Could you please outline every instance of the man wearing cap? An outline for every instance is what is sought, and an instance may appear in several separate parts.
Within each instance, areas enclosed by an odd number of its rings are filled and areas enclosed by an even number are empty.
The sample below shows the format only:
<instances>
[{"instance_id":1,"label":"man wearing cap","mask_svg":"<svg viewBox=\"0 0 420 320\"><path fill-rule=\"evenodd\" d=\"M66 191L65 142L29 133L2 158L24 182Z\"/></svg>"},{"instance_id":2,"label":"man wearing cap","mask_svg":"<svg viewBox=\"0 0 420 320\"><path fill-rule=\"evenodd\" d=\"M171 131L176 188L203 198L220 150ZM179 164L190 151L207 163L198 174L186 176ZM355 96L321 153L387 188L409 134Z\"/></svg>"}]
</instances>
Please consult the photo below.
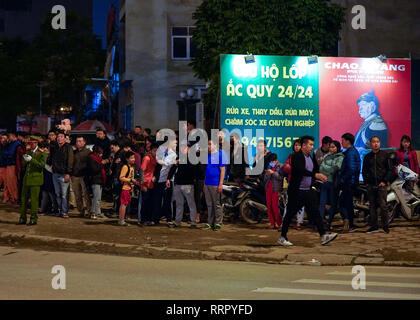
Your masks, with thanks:
<instances>
[{"instance_id":1,"label":"man wearing cap","mask_svg":"<svg viewBox=\"0 0 420 320\"><path fill-rule=\"evenodd\" d=\"M40 188L43 183L43 169L46 163L47 154L45 152L46 143L42 142L38 144L39 137L34 136L30 136L28 143L26 147L26 153L22 156L25 162L26 168L25 174L23 179L22 194L21 199L22 203L21 214L18 225L23 225L27 223L27 210L29 197L31 200L31 214L30 221L28 225L32 226L37 224L39 203L39 196Z\"/></svg>"},{"instance_id":2,"label":"man wearing cap","mask_svg":"<svg viewBox=\"0 0 420 320\"><path fill-rule=\"evenodd\" d=\"M388 144L389 131L387 126L385 122L382 118L378 110L379 104L378 100L374 93L373 88L371 91L362 95L357 101L359 108L359 114L364 121L360 128L355 137L355 142L354 147L360 152L365 149L370 149L370 139L374 136L378 137L381 141L382 147L387 148Z\"/></svg>"}]
</instances>

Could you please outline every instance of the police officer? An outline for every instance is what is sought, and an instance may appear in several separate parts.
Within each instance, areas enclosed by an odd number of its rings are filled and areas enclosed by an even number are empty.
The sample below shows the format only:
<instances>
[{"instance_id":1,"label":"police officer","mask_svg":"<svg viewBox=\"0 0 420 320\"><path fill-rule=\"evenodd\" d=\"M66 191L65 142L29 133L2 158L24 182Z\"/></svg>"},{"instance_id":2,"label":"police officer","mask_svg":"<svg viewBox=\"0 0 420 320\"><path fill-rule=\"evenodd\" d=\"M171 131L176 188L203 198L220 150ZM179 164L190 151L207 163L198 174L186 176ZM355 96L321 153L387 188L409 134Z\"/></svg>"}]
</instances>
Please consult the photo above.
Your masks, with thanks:
<instances>
[{"instance_id":1,"label":"police officer","mask_svg":"<svg viewBox=\"0 0 420 320\"><path fill-rule=\"evenodd\" d=\"M22 202L21 215L18 224L23 226L27 221L27 210L29 199L31 199L31 217L28 225L36 225L38 219L39 197L40 188L43 183L43 171L46 161L47 156L45 150L46 146L46 142L41 142L38 147L38 137L31 136L27 145L27 152L22 156L26 164L26 171L23 179L22 194L21 198Z\"/></svg>"}]
</instances>

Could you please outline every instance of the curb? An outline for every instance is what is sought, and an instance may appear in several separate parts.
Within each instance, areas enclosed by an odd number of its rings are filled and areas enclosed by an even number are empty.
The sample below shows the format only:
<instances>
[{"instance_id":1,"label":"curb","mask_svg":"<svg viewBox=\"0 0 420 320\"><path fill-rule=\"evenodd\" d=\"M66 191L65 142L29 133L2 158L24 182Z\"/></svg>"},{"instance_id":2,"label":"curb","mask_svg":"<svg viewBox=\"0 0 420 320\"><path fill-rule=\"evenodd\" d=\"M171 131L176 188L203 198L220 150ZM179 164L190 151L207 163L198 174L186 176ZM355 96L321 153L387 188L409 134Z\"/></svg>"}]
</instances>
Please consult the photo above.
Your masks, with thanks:
<instances>
[{"instance_id":1,"label":"curb","mask_svg":"<svg viewBox=\"0 0 420 320\"><path fill-rule=\"evenodd\" d=\"M280 249L274 252L260 254L256 253L239 253L208 251L192 250L163 247L155 247L148 245L134 245L72 239L64 238L58 238L46 236L30 235L20 233L0 232L0 245L3 244L16 247L34 248L38 250L74 252L104 254L160 259L186 259L209 260L234 261L254 262L261 263L287 265L326 266L341 266L362 264L366 265L389 266L414 267L420 267L420 263L409 261L384 261L383 257L375 257L363 255L336 255L326 254L318 255L317 259L312 259L312 261L307 261L306 254L292 253L288 254L280 251ZM335 257L339 257L340 262L335 262Z\"/></svg>"}]
</instances>

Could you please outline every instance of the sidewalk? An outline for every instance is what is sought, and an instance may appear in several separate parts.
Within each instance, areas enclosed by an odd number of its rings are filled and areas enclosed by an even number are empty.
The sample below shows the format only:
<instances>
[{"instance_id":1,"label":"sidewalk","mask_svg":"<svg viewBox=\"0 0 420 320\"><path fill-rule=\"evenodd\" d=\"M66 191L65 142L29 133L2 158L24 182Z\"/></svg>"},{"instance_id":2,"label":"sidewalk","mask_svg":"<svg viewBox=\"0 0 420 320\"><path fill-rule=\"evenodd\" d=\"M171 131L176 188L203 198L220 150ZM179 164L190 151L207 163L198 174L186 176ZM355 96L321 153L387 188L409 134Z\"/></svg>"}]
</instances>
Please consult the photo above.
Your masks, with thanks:
<instances>
[{"instance_id":1,"label":"sidewalk","mask_svg":"<svg viewBox=\"0 0 420 320\"><path fill-rule=\"evenodd\" d=\"M173 229L164 225L151 227L139 227L133 219L131 227L118 227L116 219L94 220L78 218L76 212L70 212L70 219L46 216L40 216L37 227L16 226L19 216L18 209L0 203L0 245L56 251L70 251L156 258L199 259L262 262L280 264L329 265L353 265L357 264L368 265L420 266L420 221L408 222L401 218L390 224L390 235L382 232L374 234L364 234L366 227L349 234L339 234L336 240L325 246L321 246L318 233L308 228L297 231L292 224L288 237L295 246L288 248L281 247L275 243L281 234L277 231L269 229L266 223L253 226L242 224L225 224L221 231L203 231L199 229L189 229L187 223L183 223L182 227ZM341 225L338 220L336 230Z\"/></svg>"}]
</instances>

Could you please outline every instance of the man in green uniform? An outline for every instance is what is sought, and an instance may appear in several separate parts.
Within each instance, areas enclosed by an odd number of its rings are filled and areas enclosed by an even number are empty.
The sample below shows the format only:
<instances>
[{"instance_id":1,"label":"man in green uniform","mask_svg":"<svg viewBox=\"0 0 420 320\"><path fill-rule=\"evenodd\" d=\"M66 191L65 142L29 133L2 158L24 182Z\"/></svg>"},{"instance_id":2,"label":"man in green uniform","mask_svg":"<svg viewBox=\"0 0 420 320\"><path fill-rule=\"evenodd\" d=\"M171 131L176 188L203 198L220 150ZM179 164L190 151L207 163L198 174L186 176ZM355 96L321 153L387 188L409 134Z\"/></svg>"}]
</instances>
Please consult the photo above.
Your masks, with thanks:
<instances>
[{"instance_id":1,"label":"man in green uniform","mask_svg":"<svg viewBox=\"0 0 420 320\"><path fill-rule=\"evenodd\" d=\"M31 214L29 226L33 226L37 224L39 203L39 196L40 188L43 184L43 170L46 163L47 155L45 151L47 145L44 141L38 144L38 137L34 136L31 136L27 145L27 151L23 156L26 166L26 171L23 180L22 194L21 199L22 203L21 214L18 225L25 225L27 222L27 216L28 200L31 199Z\"/></svg>"}]
</instances>

